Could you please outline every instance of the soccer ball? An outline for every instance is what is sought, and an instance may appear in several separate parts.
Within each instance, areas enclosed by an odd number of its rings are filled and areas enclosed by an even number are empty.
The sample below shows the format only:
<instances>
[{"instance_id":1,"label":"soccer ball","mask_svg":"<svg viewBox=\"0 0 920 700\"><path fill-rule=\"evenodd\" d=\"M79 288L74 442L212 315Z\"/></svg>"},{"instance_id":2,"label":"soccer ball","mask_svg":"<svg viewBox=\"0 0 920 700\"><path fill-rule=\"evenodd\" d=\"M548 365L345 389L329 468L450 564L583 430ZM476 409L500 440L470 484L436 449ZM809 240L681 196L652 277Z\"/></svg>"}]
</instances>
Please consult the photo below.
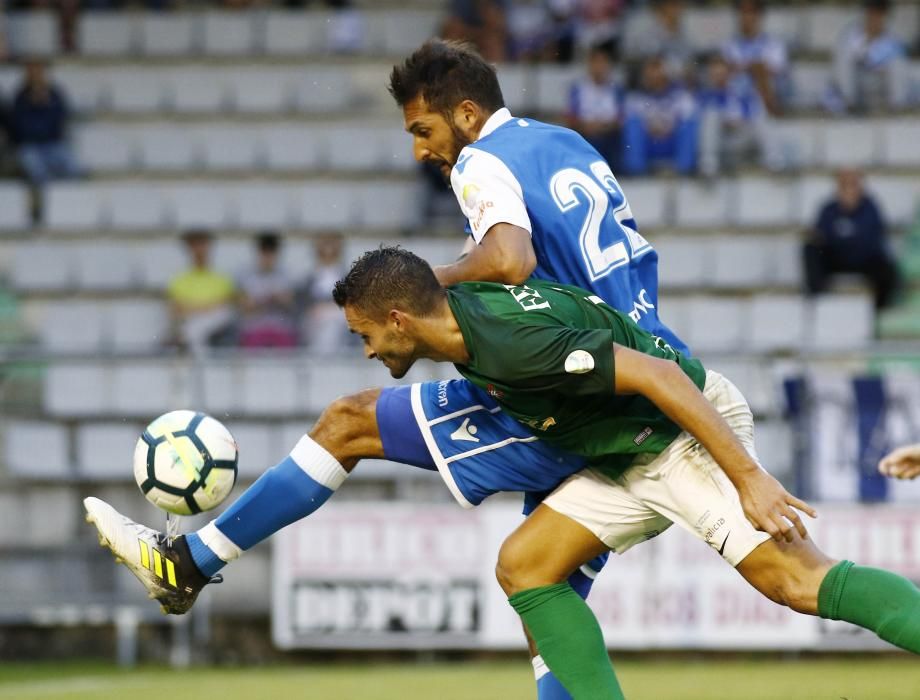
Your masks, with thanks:
<instances>
[{"instance_id":1,"label":"soccer ball","mask_svg":"<svg viewBox=\"0 0 920 700\"><path fill-rule=\"evenodd\" d=\"M186 410L177 410L162 415L149 425L137 442L134 455L134 471L137 484L147 499L159 508L178 515L188 515L210 510L218 506L231 492L237 476L238 450L236 442L225 426L215 419L203 413Z\"/></svg>"}]
</instances>

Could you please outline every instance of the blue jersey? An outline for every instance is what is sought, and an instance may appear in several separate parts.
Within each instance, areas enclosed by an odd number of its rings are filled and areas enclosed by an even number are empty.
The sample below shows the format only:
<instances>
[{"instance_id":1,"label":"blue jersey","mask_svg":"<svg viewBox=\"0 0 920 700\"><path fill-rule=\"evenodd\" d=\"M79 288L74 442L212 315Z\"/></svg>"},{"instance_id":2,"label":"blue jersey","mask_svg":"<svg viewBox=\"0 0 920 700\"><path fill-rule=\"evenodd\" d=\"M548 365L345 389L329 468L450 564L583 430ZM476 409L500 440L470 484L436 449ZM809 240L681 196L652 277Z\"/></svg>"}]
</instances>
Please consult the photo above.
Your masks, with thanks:
<instances>
[{"instance_id":1,"label":"blue jersey","mask_svg":"<svg viewBox=\"0 0 920 700\"><path fill-rule=\"evenodd\" d=\"M600 154L573 130L528 119L515 119L504 109L492 115L483 128L479 140L461 150L450 181L477 244L494 224L509 223L530 231L538 263L532 276L589 289L604 301L627 314L644 329L666 340L675 348L687 354L688 349L677 336L660 321L658 314L657 253L640 232L621 186Z\"/></svg>"}]
</instances>

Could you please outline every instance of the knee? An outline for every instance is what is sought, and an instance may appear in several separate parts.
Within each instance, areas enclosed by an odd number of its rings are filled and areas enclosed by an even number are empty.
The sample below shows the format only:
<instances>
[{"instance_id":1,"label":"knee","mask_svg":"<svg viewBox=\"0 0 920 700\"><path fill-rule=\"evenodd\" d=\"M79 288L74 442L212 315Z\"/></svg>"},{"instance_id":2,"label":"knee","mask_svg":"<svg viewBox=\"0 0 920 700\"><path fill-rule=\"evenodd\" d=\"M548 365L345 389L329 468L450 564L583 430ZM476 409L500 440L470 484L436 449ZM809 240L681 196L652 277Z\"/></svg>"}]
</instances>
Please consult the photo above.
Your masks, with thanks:
<instances>
[{"instance_id":1,"label":"knee","mask_svg":"<svg viewBox=\"0 0 920 700\"><path fill-rule=\"evenodd\" d=\"M380 389L370 389L352 395L336 399L325 409L310 433L311 437L341 462L356 458L378 456L370 443L379 444L379 436L376 421L376 404Z\"/></svg>"},{"instance_id":2,"label":"knee","mask_svg":"<svg viewBox=\"0 0 920 700\"><path fill-rule=\"evenodd\" d=\"M510 596L523 590L560 582L554 577L548 577L539 572L539 567L535 566L535 560L528 552L526 548L518 545L512 538L504 542L499 552L495 570L497 580L506 595Z\"/></svg>"},{"instance_id":3,"label":"knee","mask_svg":"<svg viewBox=\"0 0 920 700\"><path fill-rule=\"evenodd\" d=\"M785 571L777 571L770 576L766 586L762 591L770 600L800 613L813 615L817 614L819 582L815 581L807 572Z\"/></svg>"}]
</instances>

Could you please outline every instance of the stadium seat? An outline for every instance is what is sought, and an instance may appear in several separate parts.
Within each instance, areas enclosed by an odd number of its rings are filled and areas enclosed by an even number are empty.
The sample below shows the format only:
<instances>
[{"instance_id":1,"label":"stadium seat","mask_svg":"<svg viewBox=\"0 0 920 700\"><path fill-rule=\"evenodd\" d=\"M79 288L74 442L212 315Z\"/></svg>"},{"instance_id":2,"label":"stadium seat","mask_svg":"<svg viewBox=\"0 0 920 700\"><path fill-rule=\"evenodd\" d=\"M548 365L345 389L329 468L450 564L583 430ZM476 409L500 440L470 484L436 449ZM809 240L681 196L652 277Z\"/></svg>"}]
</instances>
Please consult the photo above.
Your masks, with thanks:
<instances>
[{"instance_id":1,"label":"stadium seat","mask_svg":"<svg viewBox=\"0 0 920 700\"><path fill-rule=\"evenodd\" d=\"M710 272L707 237L685 235L680 236L654 237L651 240L659 255L659 280L662 288L691 288L704 285Z\"/></svg>"},{"instance_id":2,"label":"stadium seat","mask_svg":"<svg viewBox=\"0 0 920 700\"><path fill-rule=\"evenodd\" d=\"M169 340L169 314L164 302L150 299L124 299L110 303L108 313L110 350L118 354L155 351Z\"/></svg>"},{"instance_id":3,"label":"stadium seat","mask_svg":"<svg viewBox=\"0 0 920 700\"><path fill-rule=\"evenodd\" d=\"M692 325L691 311L693 300L680 293L665 290L659 294L658 303L658 315L664 324L686 342L691 337Z\"/></svg>"},{"instance_id":4,"label":"stadium seat","mask_svg":"<svg viewBox=\"0 0 920 700\"><path fill-rule=\"evenodd\" d=\"M245 413L253 415L289 415L296 412L300 403L297 366L291 363L279 363L271 361L250 360L240 367L238 388L242 396L242 406Z\"/></svg>"},{"instance_id":5,"label":"stadium seat","mask_svg":"<svg viewBox=\"0 0 920 700\"><path fill-rule=\"evenodd\" d=\"M44 486L32 488L17 488L10 501L6 501L7 493L0 495L0 530L10 533L11 537L3 537L0 543L19 548L56 549L71 545L75 538L75 527L80 518L79 500L69 488ZM37 573L35 565L25 579L29 581L29 594L33 595L36 590L47 586L48 569ZM4 593L8 591L7 582L15 579L4 565ZM67 581L72 582L72 569L68 569ZM48 561L43 552L38 561ZM51 570L62 571L51 566ZM55 517L47 517L52 512Z\"/></svg>"},{"instance_id":6,"label":"stadium seat","mask_svg":"<svg viewBox=\"0 0 920 700\"><path fill-rule=\"evenodd\" d=\"M795 106L801 108L815 108L820 104L828 89L831 77L830 69L826 63L807 63L801 61L792 63L790 73L792 77L792 101Z\"/></svg>"},{"instance_id":7,"label":"stadium seat","mask_svg":"<svg viewBox=\"0 0 920 700\"><path fill-rule=\"evenodd\" d=\"M72 230L90 230L100 228L107 217L108 210L103 187L90 183L56 182L46 186L44 224L51 229Z\"/></svg>"},{"instance_id":8,"label":"stadium seat","mask_svg":"<svg viewBox=\"0 0 920 700\"><path fill-rule=\"evenodd\" d=\"M674 198L673 187L663 180L657 179L631 179L620 182L631 209L632 214L639 228L640 233L644 233L650 229L656 229L671 224L673 220Z\"/></svg>"},{"instance_id":9,"label":"stadium seat","mask_svg":"<svg viewBox=\"0 0 920 700\"><path fill-rule=\"evenodd\" d=\"M105 75L108 88L108 105L113 111L123 113L139 113L154 112L164 108L167 103L166 96L167 92L162 72L156 69L137 68L108 70Z\"/></svg>"},{"instance_id":10,"label":"stadium seat","mask_svg":"<svg viewBox=\"0 0 920 700\"><path fill-rule=\"evenodd\" d=\"M818 176L806 176L799 179L798 184L798 193L796 209L796 222L805 226L812 226L816 221L822 207L834 196L835 186L833 177L829 174Z\"/></svg>"},{"instance_id":11,"label":"stadium seat","mask_svg":"<svg viewBox=\"0 0 920 700\"><path fill-rule=\"evenodd\" d=\"M806 338L810 347L817 350L833 351L838 350L858 350L866 347L873 337L875 316L872 299L866 294L843 294L839 295L824 295L816 298L810 311L811 320Z\"/></svg>"},{"instance_id":12,"label":"stadium seat","mask_svg":"<svg viewBox=\"0 0 920 700\"><path fill-rule=\"evenodd\" d=\"M381 48L386 55L401 57L410 53L419 47L424 41L438 35L443 13L439 10L430 10L410 9L412 10L386 11L368 13L367 20L368 26L379 21L383 31L383 43Z\"/></svg>"},{"instance_id":13,"label":"stadium seat","mask_svg":"<svg viewBox=\"0 0 920 700\"><path fill-rule=\"evenodd\" d=\"M857 12L850 8L839 6L824 6L819 5L807 7L805 23L805 44L803 48L812 52L831 52L841 32L849 24L857 20L859 16Z\"/></svg>"},{"instance_id":14,"label":"stadium seat","mask_svg":"<svg viewBox=\"0 0 920 700\"><path fill-rule=\"evenodd\" d=\"M760 462L765 469L773 475L790 483L787 477L791 472L793 464L793 454L794 442L791 426L785 421L777 419L770 420L758 420L754 431L755 447Z\"/></svg>"},{"instance_id":15,"label":"stadium seat","mask_svg":"<svg viewBox=\"0 0 920 700\"><path fill-rule=\"evenodd\" d=\"M121 172L131 169L135 164L138 157L138 132L136 128L104 124L88 124L76 129L74 135L74 143L76 156L79 163L90 171L102 173Z\"/></svg>"},{"instance_id":16,"label":"stadium seat","mask_svg":"<svg viewBox=\"0 0 920 700\"><path fill-rule=\"evenodd\" d=\"M140 264L140 282L143 288L153 290L164 290L172 278L184 269L188 263L181 241L176 238L175 240L161 241L145 245L142 252L138 256Z\"/></svg>"},{"instance_id":17,"label":"stadium seat","mask_svg":"<svg viewBox=\"0 0 920 700\"><path fill-rule=\"evenodd\" d=\"M109 203L109 226L116 231L127 230L148 230L161 228L167 224L169 212L164 195L164 186L158 183L151 183L124 181L107 185L106 190Z\"/></svg>"},{"instance_id":18,"label":"stadium seat","mask_svg":"<svg viewBox=\"0 0 920 700\"><path fill-rule=\"evenodd\" d=\"M299 394L299 401L304 412L317 416L330 403L338 397L350 394L380 383L372 380L376 377L379 381L379 375L372 372L373 368L369 362L356 365L354 358L360 356L357 352L348 359L341 359L329 357L308 357L301 370L303 381Z\"/></svg>"},{"instance_id":19,"label":"stadium seat","mask_svg":"<svg viewBox=\"0 0 920 700\"><path fill-rule=\"evenodd\" d=\"M115 423L85 423L78 425L75 431L75 444L77 475L84 480L124 481L132 479L132 458L137 441L142 429L139 425L127 422Z\"/></svg>"},{"instance_id":20,"label":"stadium seat","mask_svg":"<svg viewBox=\"0 0 920 700\"><path fill-rule=\"evenodd\" d=\"M71 251L72 247L66 243L34 242L23 242L14 246L12 264L9 271L12 288L24 292L44 290L63 290L71 288L74 282Z\"/></svg>"},{"instance_id":21,"label":"stadium seat","mask_svg":"<svg viewBox=\"0 0 920 700\"><path fill-rule=\"evenodd\" d=\"M98 353L103 348L105 329L105 313L103 304L98 302L76 301L56 301L48 304L39 329L39 336L42 347L47 351L53 353L92 354Z\"/></svg>"},{"instance_id":22,"label":"stadium seat","mask_svg":"<svg viewBox=\"0 0 920 700\"><path fill-rule=\"evenodd\" d=\"M293 84L297 75L282 67L277 69L241 67L235 71L230 86L231 102L236 111L243 113L272 114L288 111L293 106L294 92Z\"/></svg>"},{"instance_id":23,"label":"stadium seat","mask_svg":"<svg viewBox=\"0 0 920 700\"><path fill-rule=\"evenodd\" d=\"M795 210L795 191L787 177L782 179L754 176L741 178L738 182L735 199L736 207L733 220L737 224L744 227L766 227L787 225L793 221Z\"/></svg>"},{"instance_id":24,"label":"stadium seat","mask_svg":"<svg viewBox=\"0 0 920 700\"><path fill-rule=\"evenodd\" d=\"M536 70L536 108L538 112L550 114L562 114L568 109L569 103L570 89L573 82L582 76L583 70L581 66L556 66L548 64L538 66Z\"/></svg>"},{"instance_id":25,"label":"stadium seat","mask_svg":"<svg viewBox=\"0 0 920 700\"><path fill-rule=\"evenodd\" d=\"M199 227L217 229L229 224L235 217L232 210L233 205L230 188L220 183L177 184L166 188L166 196L173 223L179 229Z\"/></svg>"},{"instance_id":26,"label":"stadium seat","mask_svg":"<svg viewBox=\"0 0 920 700\"><path fill-rule=\"evenodd\" d=\"M234 197L236 203L237 227L244 229L276 229L283 230L289 227L294 219L296 186L283 184L270 184L262 182L240 184Z\"/></svg>"},{"instance_id":27,"label":"stadium seat","mask_svg":"<svg viewBox=\"0 0 920 700\"><path fill-rule=\"evenodd\" d=\"M307 113L319 113L341 111L351 106L355 99L354 90L349 72L340 66L324 66L322 67L312 67L302 75L298 74L293 85L296 108Z\"/></svg>"},{"instance_id":28,"label":"stadium seat","mask_svg":"<svg viewBox=\"0 0 920 700\"><path fill-rule=\"evenodd\" d=\"M302 55L322 52L325 46L325 29L322 19L322 15L314 10L310 12L275 10L270 10L265 17L265 50L267 54L281 56Z\"/></svg>"},{"instance_id":29,"label":"stadium seat","mask_svg":"<svg viewBox=\"0 0 920 700\"><path fill-rule=\"evenodd\" d=\"M264 129L262 136L268 169L274 171L305 171L314 169L320 166L321 152L324 146L317 134L317 129L299 125L287 124L277 126Z\"/></svg>"},{"instance_id":30,"label":"stadium seat","mask_svg":"<svg viewBox=\"0 0 920 700\"><path fill-rule=\"evenodd\" d=\"M275 437L276 431L271 424L255 422L229 421L225 423L239 446L239 453L238 474L241 479L251 480L257 478L268 468L279 462L280 458L272 462L272 455L277 453L279 446ZM291 450L294 445L288 445L286 449Z\"/></svg>"},{"instance_id":31,"label":"stadium seat","mask_svg":"<svg viewBox=\"0 0 920 700\"><path fill-rule=\"evenodd\" d=\"M66 479L70 474L70 456L68 431L65 425L55 422L15 420L7 419L5 423L3 447L4 463L10 475L24 479Z\"/></svg>"},{"instance_id":32,"label":"stadium seat","mask_svg":"<svg viewBox=\"0 0 920 700\"><path fill-rule=\"evenodd\" d=\"M109 95L110 91L99 70L94 68L75 65L65 65L54 69L52 79L65 89L70 106L76 113L87 113L91 114L99 110L109 102Z\"/></svg>"},{"instance_id":33,"label":"stadium seat","mask_svg":"<svg viewBox=\"0 0 920 700\"><path fill-rule=\"evenodd\" d=\"M920 189L915 175L896 176L879 175L867 177L866 182L866 187L868 191L876 196L880 207L889 224L904 226L911 224L916 216L920 202Z\"/></svg>"},{"instance_id":34,"label":"stadium seat","mask_svg":"<svg viewBox=\"0 0 920 700\"><path fill-rule=\"evenodd\" d=\"M377 171L383 167L383 149L385 145L380 132L387 131L378 127L346 124L338 127L330 127L323 130L322 139L329 158L328 167L343 171Z\"/></svg>"},{"instance_id":35,"label":"stadium seat","mask_svg":"<svg viewBox=\"0 0 920 700\"><path fill-rule=\"evenodd\" d=\"M214 124L193 131L193 136L202 149L204 166L211 171L243 171L255 169L261 160L260 145L256 129L250 127Z\"/></svg>"},{"instance_id":36,"label":"stadium seat","mask_svg":"<svg viewBox=\"0 0 920 700\"><path fill-rule=\"evenodd\" d=\"M917 40L917 29L920 24L920 8L916 3L906 2L904 3L893 3L890 12L890 19L888 23L888 29L902 40L908 49Z\"/></svg>"},{"instance_id":37,"label":"stadium seat","mask_svg":"<svg viewBox=\"0 0 920 700\"><path fill-rule=\"evenodd\" d=\"M200 404L203 410L213 415L240 414L242 407L242 395L239 390L238 363L228 360L213 360L204 364L201 370L200 383L202 394L200 398Z\"/></svg>"},{"instance_id":38,"label":"stadium seat","mask_svg":"<svg viewBox=\"0 0 920 700\"><path fill-rule=\"evenodd\" d=\"M772 240L769 236L749 235L742 236L732 235L717 236L710 242L709 251L711 259L710 272L707 278L708 284L716 288L756 289L769 283L770 265L772 261Z\"/></svg>"},{"instance_id":39,"label":"stadium seat","mask_svg":"<svg viewBox=\"0 0 920 700\"><path fill-rule=\"evenodd\" d=\"M498 78L506 106L517 116L526 116L536 107L534 90L531 86L531 72L522 66L505 65L498 68Z\"/></svg>"},{"instance_id":40,"label":"stadium seat","mask_svg":"<svg viewBox=\"0 0 920 700\"><path fill-rule=\"evenodd\" d=\"M256 42L256 16L250 12L211 11L204 13L202 20L202 49L205 54L211 56L248 56L254 53Z\"/></svg>"},{"instance_id":41,"label":"stadium seat","mask_svg":"<svg viewBox=\"0 0 920 700\"><path fill-rule=\"evenodd\" d=\"M747 317L745 304L740 300L727 297L705 296L693 298L688 317L688 328L689 336L683 338L696 353L715 352L729 354L743 346L747 328Z\"/></svg>"},{"instance_id":42,"label":"stadium seat","mask_svg":"<svg viewBox=\"0 0 920 700\"><path fill-rule=\"evenodd\" d=\"M696 50L701 51L719 49L732 36L735 29L735 20L729 7L718 7L716 8L694 8L687 11L685 16L684 27L688 40Z\"/></svg>"},{"instance_id":43,"label":"stadium seat","mask_svg":"<svg viewBox=\"0 0 920 700\"><path fill-rule=\"evenodd\" d=\"M384 165L384 169L411 172L417 169L418 165L414 158L413 151L412 139L404 130L396 128L385 131L381 136L383 140L382 148Z\"/></svg>"},{"instance_id":44,"label":"stadium seat","mask_svg":"<svg viewBox=\"0 0 920 700\"><path fill-rule=\"evenodd\" d=\"M803 44L806 38L806 27L803 21L803 12L798 8L794 7L770 6L764 17L764 27L766 32L784 41L788 49L793 52Z\"/></svg>"},{"instance_id":45,"label":"stadium seat","mask_svg":"<svg viewBox=\"0 0 920 700\"><path fill-rule=\"evenodd\" d=\"M763 294L754 297L747 315L749 322L748 346L751 351L767 352L799 350L803 341L806 319L804 298L798 295L783 295Z\"/></svg>"},{"instance_id":46,"label":"stadium seat","mask_svg":"<svg viewBox=\"0 0 920 700\"><path fill-rule=\"evenodd\" d=\"M823 146L824 150L823 165L831 170L847 166L871 167L879 161L881 129L863 120L848 120L843 122L835 122L825 123L822 128Z\"/></svg>"},{"instance_id":47,"label":"stadium seat","mask_svg":"<svg viewBox=\"0 0 920 700\"><path fill-rule=\"evenodd\" d=\"M356 200L354 186L345 187L342 183L337 184L318 182L309 182L298 189L298 193L295 199L297 224L310 231L343 230L355 225L360 221L362 202Z\"/></svg>"},{"instance_id":48,"label":"stadium seat","mask_svg":"<svg viewBox=\"0 0 920 700\"><path fill-rule=\"evenodd\" d=\"M229 83L232 79L232 72L217 68L200 69L198 68L184 67L178 70L168 72L167 76L172 108L176 113L185 114L218 113L225 110L230 100Z\"/></svg>"},{"instance_id":49,"label":"stadium seat","mask_svg":"<svg viewBox=\"0 0 920 700\"><path fill-rule=\"evenodd\" d=\"M218 239L214 248L213 259L213 266L218 270L235 277L252 266L255 256L252 241L234 237Z\"/></svg>"},{"instance_id":50,"label":"stadium seat","mask_svg":"<svg viewBox=\"0 0 920 700\"><path fill-rule=\"evenodd\" d=\"M6 37L8 42L8 49L11 55L24 57L37 56L52 56L57 52L58 46L57 20L53 12L49 11L11 12L6 16Z\"/></svg>"},{"instance_id":51,"label":"stadium seat","mask_svg":"<svg viewBox=\"0 0 920 700\"><path fill-rule=\"evenodd\" d=\"M195 45L199 42L196 24L197 14L186 12L172 14L149 13L143 14L140 20L141 49L144 54L151 56L179 56L191 54Z\"/></svg>"},{"instance_id":52,"label":"stadium seat","mask_svg":"<svg viewBox=\"0 0 920 700\"><path fill-rule=\"evenodd\" d=\"M823 144L823 133L827 122L822 120L798 119L773 120L770 126L770 135L777 140L776 146L782 158L782 165L793 169L809 168L820 166L824 155Z\"/></svg>"},{"instance_id":53,"label":"stadium seat","mask_svg":"<svg viewBox=\"0 0 920 700\"><path fill-rule=\"evenodd\" d=\"M26 188L18 183L2 182L0 186L0 231L17 231L25 229L31 226L31 219L29 211L29 197Z\"/></svg>"},{"instance_id":54,"label":"stadium seat","mask_svg":"<svg viewBox=\"0 0 920 700\"><path fill-rule=\"evenodd\" d=\"M421 197L419 182L400 182L370 181L362 184L355 194L358 198L360 222L364 228L372 230L397 230L401 231L413 229L418 223Z\"/></svg>"},{"instance_id":55,"label":"stadium seat","mask_svg":"<svg viewBox=\"0 0 920 700\"><path fill-rule=\"evenodd\" d=\"M888 167L895 167L916 168L920 167L920 124L913 120L884 121L881 130L882 141L881 148L881 162Z\"/></svg>"},{"instance_id":56,"label":"stadium seat","mask_svg":"<svg viewBox=\"0 0 920 700\"><path fill-rule=\"evenodd\" d=\"M82 55L106 57L128 56L137 48L139 41L139 27L135 16L124 12L87 12L78 18L78 46Z\"/></svg>"},{"instance_id":57,"label":"stadium seat","mask_svg":"<svg viewBox=\"0 0 920 700\"><path fill-rule=\"evenodd\" d=\"M115 411L110 399L110 382L105 366L100 363L56 362L46 369L43 387L43 406L46 413L52 416L83 416ZM133 399L139 392L136 387L128 391Z\"/></svg>"},{"instance_id":58,"label":"stadium seat","mask_svg":"<svg viewBox=\"0 0 920 700\"><path fill-rule=\"evenodd\" d=\"M681 227L710 228L726 225L734 216L736 200L732 183L719 181L708 184L703 184L684 179L676 185L674 221ZM642 211L634 211L641 225L643 215Z\"/></svg>"},{"instance_id":59,"label":"stadium seat","mask_svg":"<svg viewBox=\"0 0 920 700\"><path fill-rule=\"evenodd\" d=\"M80 290L125 290L136 286L137 274L134 255L135 251L134 246L122 243L94 242L90 245L79 245L74 252L75 274L75 281Z\"/></svg>"},{"instance_id":60,"label":"stadium seat","mask_svg":"<svg viewBox=\"0 0 920 700\"><path fill-rule=\"evenodd\" d=\"M116 363L108 369L111 377L111 392L104 412L114 415L136 416L144 418L161 414L179 405L183 405L192 398L189 394L193 387L188 380L188 367L174 367L165 362L149 362L137 361Z\"/></svg>"},{"instance_id":61,"label":"stadium seat","mask_svg":"<svg viewBox=\"0 0 920 700\"><path fill-rule=\"evenodd\" d=\"M804 275L801 246L801 241L798 235L788 235L784 236L775 236L770 239L771 248L768 284L795 289L801 289L803 285Z\"/></svg>"},{"instance_id":62,"label":"stadium seat","mask_svg":"<svg viewBox=\"0 0 920 700\"><path fill-rule=\"evenodd\" d=\"M191 129L186 126L160 123L146 126L140 133L140 159L144 169L152 171L175 171L179 172L189 170L202 159L201 149Z\"/></svg>"}]
</instances>

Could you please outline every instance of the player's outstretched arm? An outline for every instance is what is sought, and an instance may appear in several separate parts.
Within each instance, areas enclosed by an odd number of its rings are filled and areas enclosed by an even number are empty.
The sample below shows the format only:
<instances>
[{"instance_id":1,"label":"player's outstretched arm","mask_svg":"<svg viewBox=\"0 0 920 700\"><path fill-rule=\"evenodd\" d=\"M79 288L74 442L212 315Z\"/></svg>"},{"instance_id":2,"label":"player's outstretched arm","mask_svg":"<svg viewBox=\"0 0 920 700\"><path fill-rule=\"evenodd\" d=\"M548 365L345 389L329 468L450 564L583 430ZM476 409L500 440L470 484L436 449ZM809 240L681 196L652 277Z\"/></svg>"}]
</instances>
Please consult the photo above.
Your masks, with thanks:
<instances>
[{"instance_id":1,"label":"player's outstretched arm","mask_svg":"<svg viewBox=\"0 0 920 700\"><path fill-rule=\"evenodd\" d=\"M500 223L491 227L479 245L475 245L465 250L466 254L452 264L434 267L434 274L444 287L466 281L482 281L509 284L519 284L528 279L536 266L536 258L531 239L531 235L527 230L508 223Z\"/></svg>"},{"instance_id":2,"label":"player's outstretched arm","mask_svg":"<svg viewBox=\"0 0 920 700\"><path fill-rule=\"evenodd\" d=\"M904 446L896 449L884 457L880 462L878 466L880 473L892 477L906 480L913 479L920 475L920 443Z\"/></svg>"},{"instance_id":3,"label":"player's outstretched arm","mask_svg":"<svg viewBox=\"0 0 920 700\"><path fill-rule=\"evenodd\" d=\"M816 518L816 512L806 503L789 494L778 481L756 463L738 439L730 427L692 381L675 362L657 358L614 344L615 390L617 394L641 394L653 402L663 412L682 428L691 434L708 450L738 490L742 505L749 520L758 528L768 533L776 540L793 540L793 526L803 537L807 536L806 529L795 508Z\"/></svg>"}]
</instances>

